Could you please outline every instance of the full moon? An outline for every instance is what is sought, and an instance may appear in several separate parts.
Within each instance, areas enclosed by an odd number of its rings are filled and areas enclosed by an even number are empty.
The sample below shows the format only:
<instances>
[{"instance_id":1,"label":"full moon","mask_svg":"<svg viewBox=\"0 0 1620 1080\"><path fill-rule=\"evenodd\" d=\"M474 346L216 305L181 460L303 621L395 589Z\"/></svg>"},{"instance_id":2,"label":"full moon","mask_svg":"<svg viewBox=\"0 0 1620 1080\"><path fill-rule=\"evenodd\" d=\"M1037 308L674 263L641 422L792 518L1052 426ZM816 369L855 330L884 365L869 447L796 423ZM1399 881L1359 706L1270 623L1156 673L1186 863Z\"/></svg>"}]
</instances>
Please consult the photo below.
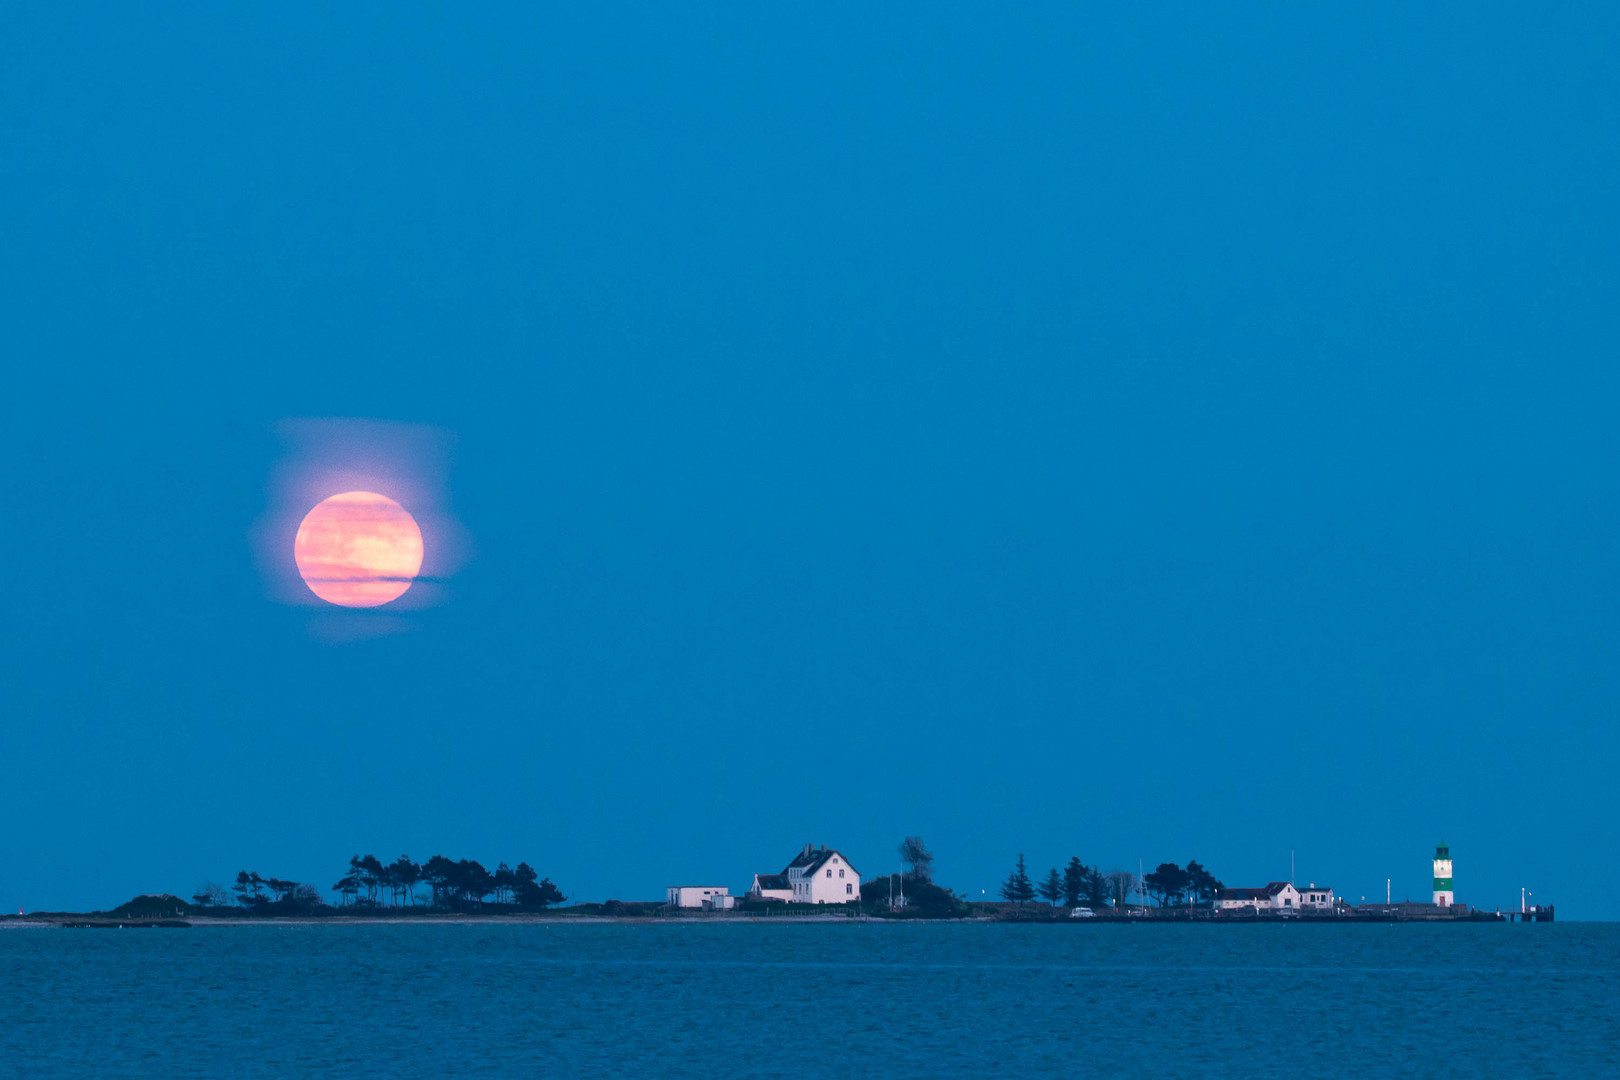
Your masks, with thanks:
<instances>
[{"instance_id":1,"label":"full moon","mask_svg":"<svg viewBox=\"0 0 1620 1080\"><path fill-rule=\"evenodd\" d=\"M405 594L420 571L424 552L421 532L414 518L398 503L380 493L353 491L330 496L316 505L301 521L294 543L294 556L300 576L315 595L332 604L355 608L373 607L388 603Z\"/></svg>"}]
</instances>

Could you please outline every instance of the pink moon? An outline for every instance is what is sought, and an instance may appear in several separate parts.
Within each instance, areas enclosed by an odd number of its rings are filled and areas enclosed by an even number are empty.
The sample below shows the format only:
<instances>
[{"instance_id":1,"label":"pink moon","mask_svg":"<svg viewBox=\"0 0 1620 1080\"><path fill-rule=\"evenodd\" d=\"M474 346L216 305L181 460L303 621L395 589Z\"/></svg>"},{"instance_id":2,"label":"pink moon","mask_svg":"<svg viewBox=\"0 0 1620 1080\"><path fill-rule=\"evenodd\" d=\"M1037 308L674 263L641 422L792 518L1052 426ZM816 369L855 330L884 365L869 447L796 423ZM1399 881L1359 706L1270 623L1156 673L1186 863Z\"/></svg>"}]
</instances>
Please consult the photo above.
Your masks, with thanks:
<instances>
[{"instance_id":1,"label":"pink moon","mask_svg":"<svg viewBox=\"0 0 1620 1080\"><path fill-rule=\"evenodd\" d=\"M294 556L300 576L316 596L335 605L354 608L377 607L403 596L420 572L424 550L421 532L414 518L396 501L375 492L351 491L328 497L311 509L301 522L294 541Z\"/></svg>"}]
</instances>

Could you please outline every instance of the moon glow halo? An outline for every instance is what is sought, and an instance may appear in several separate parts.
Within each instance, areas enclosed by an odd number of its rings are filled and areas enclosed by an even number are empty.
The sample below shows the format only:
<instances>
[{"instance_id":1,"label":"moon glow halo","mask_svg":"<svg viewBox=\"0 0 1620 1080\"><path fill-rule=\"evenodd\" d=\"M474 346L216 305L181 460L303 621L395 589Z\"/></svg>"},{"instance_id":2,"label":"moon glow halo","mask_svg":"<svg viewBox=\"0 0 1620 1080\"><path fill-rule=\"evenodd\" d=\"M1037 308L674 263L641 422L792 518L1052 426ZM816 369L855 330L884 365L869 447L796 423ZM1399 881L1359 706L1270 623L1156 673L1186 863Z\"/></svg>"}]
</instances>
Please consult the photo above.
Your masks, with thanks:
<instances>
[{"instance_id":1,"label":"moon glow halo","mask_svg":"<svg viewBox=\"0 0 1620 1080\"><path fill-rule=\"evenodd\" d=\"M397 501L370 491L351 491L327 497L308 512L300 524L294 542L294 558L301 577L315 596L335 605L354 608L376 607L403 596L420 572L424 552L421 531L413 517Z\"/></svg>"}]
</instances>

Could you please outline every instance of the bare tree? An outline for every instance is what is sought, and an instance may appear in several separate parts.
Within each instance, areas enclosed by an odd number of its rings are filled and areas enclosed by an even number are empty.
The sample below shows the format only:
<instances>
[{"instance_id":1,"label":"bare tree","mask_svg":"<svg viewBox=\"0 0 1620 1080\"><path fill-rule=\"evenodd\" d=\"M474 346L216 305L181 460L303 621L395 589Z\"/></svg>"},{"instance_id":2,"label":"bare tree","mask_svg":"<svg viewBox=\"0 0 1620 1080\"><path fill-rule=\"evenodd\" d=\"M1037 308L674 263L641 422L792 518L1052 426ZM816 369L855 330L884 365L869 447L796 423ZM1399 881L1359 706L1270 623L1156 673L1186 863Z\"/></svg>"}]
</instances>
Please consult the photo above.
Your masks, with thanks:
<instances>
[{"instance_id":1,"label":"bare tree","mask_svg":"<svg viewBox=\"0 0 1620 1080\"><path fill-rule=\"evenodd\" d=\"M899 854L901 862L908 867L907 877L914 882L923 883L931 883L931 869L934 857L920 837L907 835L899 846Z\"/></svg>"},{"instance_id":2,"label":"bare tree","mask_svg":"<svg viewBox=\"0 0 1620 1080\"><path fill-rule=\"evenodd\" d=\"M210 880L199 886L198 890L193 896L193 903L198 906L225 907L232 901L228 892L219 884Z\"/></svg>"},{"instance_id":3,"label":"bare tree","mask_svg":"<svg viewBox=\"0 0 1620 1080\"><path fill-rule=\"evenodd\" d=\"M1110 895L1114 900L1117 906L1124 907L1136 887L1135 875L1123 870L1117 870L1107 874L1105 878Z\"/></svg>"}]
</instances>

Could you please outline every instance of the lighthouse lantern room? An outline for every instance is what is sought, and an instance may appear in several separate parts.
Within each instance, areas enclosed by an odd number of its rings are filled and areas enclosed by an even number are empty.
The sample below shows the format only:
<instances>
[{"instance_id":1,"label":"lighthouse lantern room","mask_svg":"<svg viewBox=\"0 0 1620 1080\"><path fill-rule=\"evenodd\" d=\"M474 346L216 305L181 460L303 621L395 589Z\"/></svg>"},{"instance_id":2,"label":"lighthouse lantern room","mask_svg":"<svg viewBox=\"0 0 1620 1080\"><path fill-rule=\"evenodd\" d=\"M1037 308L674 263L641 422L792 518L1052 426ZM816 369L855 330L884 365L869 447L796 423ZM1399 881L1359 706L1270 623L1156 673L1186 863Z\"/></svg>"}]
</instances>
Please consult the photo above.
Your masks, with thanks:
<instances>
[{"instance_id":1,"label":"lighthouse lantern room","mask_svg":"<svg viewBox=\"0 0 1620 1080\"><path fill-rule=\"evenodd\" d=\"M1443 839L1437 847L1433 864L1433 904L1441 906L1449 906L1454 902L1452 862L1447 844Z\"/></svg>"}]
</instances>

